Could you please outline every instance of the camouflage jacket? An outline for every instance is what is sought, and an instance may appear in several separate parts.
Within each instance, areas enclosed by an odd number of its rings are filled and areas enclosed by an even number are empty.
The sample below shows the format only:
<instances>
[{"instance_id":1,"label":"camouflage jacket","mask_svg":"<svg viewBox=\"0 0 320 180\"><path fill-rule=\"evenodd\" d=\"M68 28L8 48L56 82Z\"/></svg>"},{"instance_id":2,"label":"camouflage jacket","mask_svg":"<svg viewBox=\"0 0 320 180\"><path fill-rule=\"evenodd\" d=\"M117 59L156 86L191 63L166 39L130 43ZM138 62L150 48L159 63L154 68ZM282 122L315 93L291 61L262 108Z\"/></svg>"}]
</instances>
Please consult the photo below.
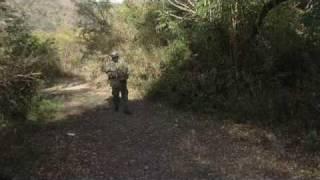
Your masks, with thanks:
<instances>
[{"instance_id":1,"label":"camouflage jacket","mask_svg":"<svg viewBox=\"0 0 320 180\"><path fill-rule=\"evenodd\" d=\"M127 65L124 60L121 59L117 62L110 61L105 64L105 73L108 75L109 81L118 81L127 80L129 77L129 70Z\"/></svg>"}]
</instances>

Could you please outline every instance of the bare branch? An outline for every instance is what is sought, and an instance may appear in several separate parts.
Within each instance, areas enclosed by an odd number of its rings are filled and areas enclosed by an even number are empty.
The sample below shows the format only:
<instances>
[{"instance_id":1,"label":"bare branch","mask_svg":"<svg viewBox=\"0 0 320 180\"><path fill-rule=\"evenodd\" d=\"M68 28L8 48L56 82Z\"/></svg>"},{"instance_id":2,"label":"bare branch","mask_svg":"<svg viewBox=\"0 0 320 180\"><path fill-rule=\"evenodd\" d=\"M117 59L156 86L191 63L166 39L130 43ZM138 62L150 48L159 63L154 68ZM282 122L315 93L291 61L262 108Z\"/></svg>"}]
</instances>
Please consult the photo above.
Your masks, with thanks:
<instances>
[{"instance_id":1,"label":"bare branch","mask_svg":"<svg viewBox=\"0 0 320 180\"><path fill-rule=\"evenodd\" d=\"M195 3L193 2L191 1L193 0L188 0L188 3L193 7L195 7Z\"/></svg>"},{"instance_id":2,"label":"bare branch","mask_svg":"<svg viewBox=\"0 0 320 180\"><path fill-rule=\"evenodd\" d=\"M182 20L186 18L179 16L178 16L168 12L164 11L164 13L168 15L177 19Z\"/></svg>"},{"instance_id":3,"label":"bare branch","mask_svg":"<svg viewBox=\"0 0 320 180\"><path fill-rule=\"evenodd\" d=\"M187 5L183 3L178 0L174 0L174 2L178 5L183 7L187 9L189 9L191 8Z\"/></svg>"},{"instance_id":4,"label":"bare branch","mask_svg":"<svg viewBox=\"0 0 320 180\"><path fill-rule=\"evenodd\" d=\"M173 0L168 0L169 3L180 10L190 13L191 13L193 16L196 12L186 5L185 4L181 5L182 4L181 2L177 2L177 0L174 1L176 2L171 1ZM178 3L180 4L177 4Z\"/></svg>"}]
</instances>

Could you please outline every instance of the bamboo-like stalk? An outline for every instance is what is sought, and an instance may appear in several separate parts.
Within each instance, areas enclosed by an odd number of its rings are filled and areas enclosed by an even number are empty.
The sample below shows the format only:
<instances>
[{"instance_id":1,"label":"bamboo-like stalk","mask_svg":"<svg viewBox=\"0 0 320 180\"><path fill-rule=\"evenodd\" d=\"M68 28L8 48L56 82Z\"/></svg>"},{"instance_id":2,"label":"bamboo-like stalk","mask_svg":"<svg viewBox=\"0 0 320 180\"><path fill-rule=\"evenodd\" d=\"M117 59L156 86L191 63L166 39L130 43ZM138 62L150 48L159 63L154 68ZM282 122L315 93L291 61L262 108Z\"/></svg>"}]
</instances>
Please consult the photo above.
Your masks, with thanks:
<instances>
[{"instance_id":1,"label":"bamboo-like stalk","mask_svg":"<svg viewBox=\"0 0 320 180\"><path fill-rule=\"evenodd\" d=\"M172 0L168 0L169 3L173 6L180 10L190 13L193 15L197 12L188 6L189 5L184 4L181 2L177 0L174 0L174 3Z\"/></svg>"}]
</instances>

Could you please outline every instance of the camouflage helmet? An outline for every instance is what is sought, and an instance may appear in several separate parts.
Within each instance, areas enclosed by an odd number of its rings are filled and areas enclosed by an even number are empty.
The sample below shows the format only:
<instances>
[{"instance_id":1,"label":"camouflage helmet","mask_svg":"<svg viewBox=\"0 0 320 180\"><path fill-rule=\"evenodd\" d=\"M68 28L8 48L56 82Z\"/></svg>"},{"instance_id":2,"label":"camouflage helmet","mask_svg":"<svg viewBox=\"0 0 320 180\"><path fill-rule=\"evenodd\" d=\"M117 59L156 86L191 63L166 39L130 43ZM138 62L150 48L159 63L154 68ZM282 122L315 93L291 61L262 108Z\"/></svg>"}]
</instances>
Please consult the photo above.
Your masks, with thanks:
<instances>
[{"instance_id":1,"label":"camouflage helmet","mask_svg":"<svg viewBox=\"0 0 320 180\"><path fill-rule=\"evenodd\" d=\"M117 58L119 57L119 53L117 51L113 51L110 56L111 56L112 59Z\"/></svg>"}]
</instances>

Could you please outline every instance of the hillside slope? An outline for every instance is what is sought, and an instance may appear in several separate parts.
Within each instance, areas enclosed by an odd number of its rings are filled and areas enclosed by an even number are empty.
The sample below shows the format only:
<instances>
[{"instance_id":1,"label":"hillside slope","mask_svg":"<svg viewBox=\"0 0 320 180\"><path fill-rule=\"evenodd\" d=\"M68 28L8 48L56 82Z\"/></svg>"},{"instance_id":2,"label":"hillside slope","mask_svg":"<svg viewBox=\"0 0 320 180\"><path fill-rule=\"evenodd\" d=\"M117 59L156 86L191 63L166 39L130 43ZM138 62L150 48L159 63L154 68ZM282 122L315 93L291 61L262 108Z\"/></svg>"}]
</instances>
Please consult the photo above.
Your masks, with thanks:
<instances>
[{"instance_id":1,"label":"hillside slope","mask_svg":"<svg viewBox=\"0 0 320 180\"><path fill-rule=\"evenodd\" d=\"M76 24L76 19L77 17L74 4L71 0L57 0L53 1L49 0L13 0L9 2L19 9L22 9L26 13L29 22L31 26L38 30L53 31L62 26L64 27L67 26L67 27L72 26Z\"/></svg>"}]
</instances>

